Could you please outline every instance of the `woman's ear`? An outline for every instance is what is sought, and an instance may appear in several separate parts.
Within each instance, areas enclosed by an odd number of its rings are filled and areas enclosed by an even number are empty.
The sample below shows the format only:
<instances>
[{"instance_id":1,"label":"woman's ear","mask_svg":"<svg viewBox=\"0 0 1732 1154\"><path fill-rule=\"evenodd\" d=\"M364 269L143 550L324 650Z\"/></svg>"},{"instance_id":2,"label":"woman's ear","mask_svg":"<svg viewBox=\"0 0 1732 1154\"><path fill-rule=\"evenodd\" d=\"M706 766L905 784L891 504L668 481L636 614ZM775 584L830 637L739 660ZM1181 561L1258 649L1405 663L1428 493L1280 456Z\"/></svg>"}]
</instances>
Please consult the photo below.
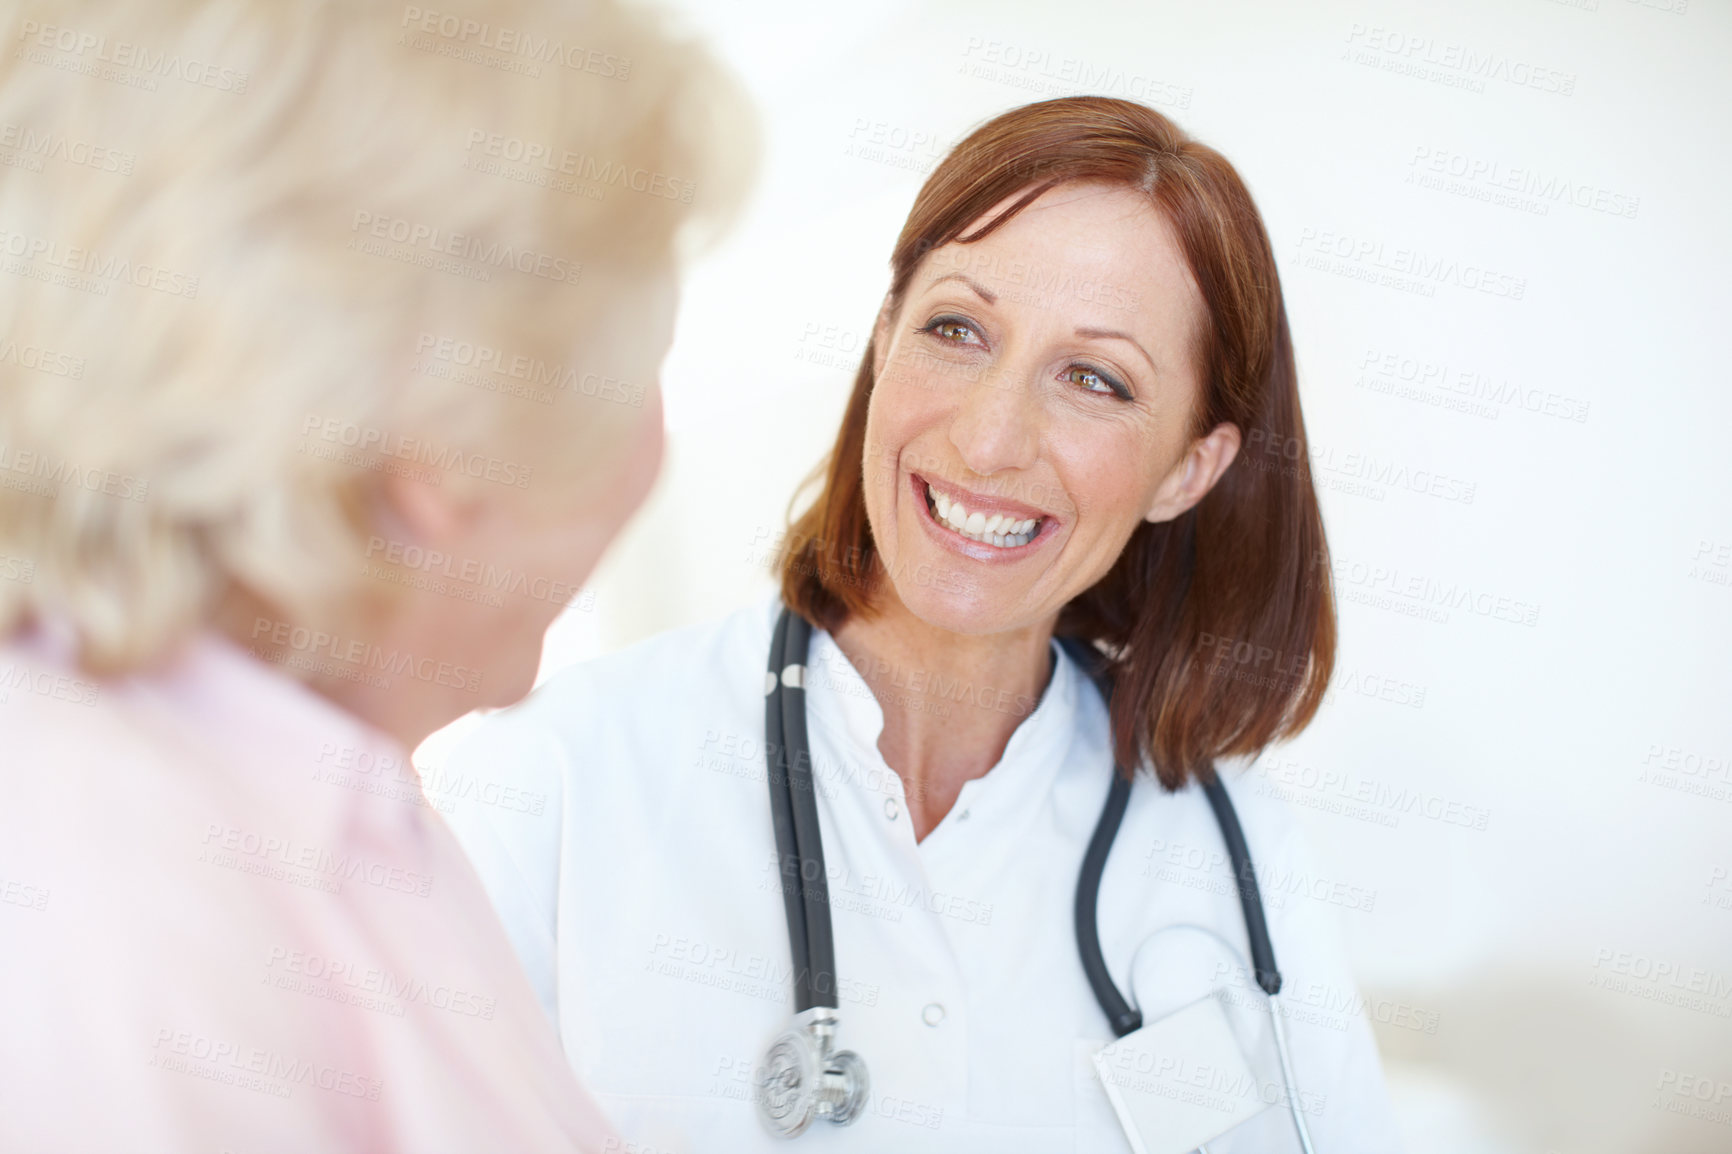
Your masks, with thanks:
<instances>
[{"instance_id":1,"label":"woman's ear","mask_svg":"<svg viewBox=\"0 0 1732 1154\"><path fill-rule=\"evenodd\" d=\"M390 472L379 475L372 502L376 526L394 538L425 548L447 546L460 539L473 525L482 512L480 499L459 497L455 489L431 485L417 479Z\"/></svg>"},{"instance_id":2,"label":"woman's ear","mask_svg":"<svg viewBox=\"0 0 1732 1154\"><path fill-rule=\"evenodd\" d=\"M1161 481L1145 520L1156 523L1170 521L1191 509L1211 490L1235 459L1241 445L1241 432L1235 424L1222 423L1192 444L1185 455Z\"/></svg>"}]
</instances>

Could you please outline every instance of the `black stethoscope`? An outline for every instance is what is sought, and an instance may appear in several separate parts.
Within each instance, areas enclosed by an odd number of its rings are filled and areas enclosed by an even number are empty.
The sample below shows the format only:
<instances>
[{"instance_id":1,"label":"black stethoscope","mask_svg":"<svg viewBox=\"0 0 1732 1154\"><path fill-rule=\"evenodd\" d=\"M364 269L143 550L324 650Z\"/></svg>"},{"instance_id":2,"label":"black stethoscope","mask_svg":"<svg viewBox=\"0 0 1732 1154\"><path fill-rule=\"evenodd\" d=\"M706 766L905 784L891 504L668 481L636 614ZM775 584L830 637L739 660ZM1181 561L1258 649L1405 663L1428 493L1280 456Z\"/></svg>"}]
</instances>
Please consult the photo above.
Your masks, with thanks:
<instances>
[{"instance_id":1,"label":"black stethoscope","mask_svg":"<svg viewBox=\"0 0 1732 1154\"><path fill-rule=\"evenodd\" d=\"M767 776L791 949L796 1013L790 1027L773 1042L754 1074L754 1090L760 1118L781 1137L796 1137L817 1117L842 1126L857 1120L867 1103L871 1081L864 1061L852 1051L834 1049L838 1001L826 875L806 723L804 683L812 625L784 607L773 632L765 685ZM1117 991L1103 959L1095 913L1103 869L1128 805L1132 781L1116 764L1107 800L1083 859L1076 895L1075 931L1084 972L1117 1038L1142 1027L1142 1014ZM1224 787L1213 774L1203 787L1223 836L1237 883L1257 984L1270 999L1271 1019L1289 1102L1306 1153L1311 1154L1309 1136L1299 1110L1279 1008L1273 1003L1281 987L1258 886L1242 829ZM1069 656L1094 679L1110 702L1111 684L1102 674L1103 659L1092 647L1073 639L1059 639Z\"/></svg>"}]
</instances>

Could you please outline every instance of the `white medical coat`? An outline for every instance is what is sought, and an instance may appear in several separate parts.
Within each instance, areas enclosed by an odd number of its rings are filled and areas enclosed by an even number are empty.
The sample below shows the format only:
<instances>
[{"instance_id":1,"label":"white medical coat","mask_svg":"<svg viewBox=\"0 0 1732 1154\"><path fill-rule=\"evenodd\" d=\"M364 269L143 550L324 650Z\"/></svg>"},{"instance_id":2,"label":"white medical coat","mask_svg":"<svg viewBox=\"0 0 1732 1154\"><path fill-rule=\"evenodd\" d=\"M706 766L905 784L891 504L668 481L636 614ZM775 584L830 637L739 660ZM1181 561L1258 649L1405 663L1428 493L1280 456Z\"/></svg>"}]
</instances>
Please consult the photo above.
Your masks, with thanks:
<instances>
[{"instance_id":1,"label":"white medical coat","mask_svg":"<svg viewBox=\"0 0 1732 1154\"><path fill-rule=\"evenodd\" d=\"M483 878L576 1070L639 1154L788 1150L760 1127L750 1096L752 1066L792 1014L791 963L768 795L763 733L768 646L778 603L769 599L708 625L674 631L557 675L519 706L487 718L439 765L425 767L430 792L456 803L448 816ZM872 1091L864 1117L846 1129L819 1122L795 1142L806 1151L1109 1152L1130 1150L1088 1057L1112 1037L1078 960L1073 914L1079 864L1103 806L1112 768L1107 713L1097 690L1055 644L1051 684L989 774L965 784L952 811L916 844L898 777L877 751L883 716L875 697L826 632L813 632L806 703L834 930L841 1022L838 1041L869 1064ZM1398 1147L1375 1046L1337 940L1333 906L1284 880L1313 877L1287 804L1245 777L1227 782L1264 888L1300 1097L1319 1154L1386 1153ZM1105 870L1097 904L1102 949L1117 986L1129 993L1137 947L1159 928L1181 923L1206 926L1249 955L1244 921L1218 827L1201 789L1167 793L1141 775ZM1210 1150L1266 1153L1297 1148L1276 1071L1250 1091L1277 1103ZM1250 974L1231 962L1217 984L1236 1005L1262 1004ZM1151 1010L1164 992L1137 987L1132 996ZM945 687L952 699L986 691Z\"/></svg>"}]
</instances>

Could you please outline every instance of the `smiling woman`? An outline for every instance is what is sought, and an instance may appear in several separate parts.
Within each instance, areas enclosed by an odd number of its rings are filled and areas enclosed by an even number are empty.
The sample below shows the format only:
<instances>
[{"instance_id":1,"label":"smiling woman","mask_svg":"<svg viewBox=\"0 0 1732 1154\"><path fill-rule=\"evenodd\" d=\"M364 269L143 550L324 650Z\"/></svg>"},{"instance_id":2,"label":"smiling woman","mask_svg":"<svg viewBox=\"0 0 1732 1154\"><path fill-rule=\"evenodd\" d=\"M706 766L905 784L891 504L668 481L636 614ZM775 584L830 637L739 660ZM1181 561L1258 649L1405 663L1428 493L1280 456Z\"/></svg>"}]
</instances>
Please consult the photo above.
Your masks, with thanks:
<instances>
[{"instance_id":1,"label":"smiling woman","mask_svg":"<svg viewBox=\"0 0 1732 1154\"><path fill-rule=\"evenodd\" d=\"M1272 251L1250 195L1228 161L1145 106L1097 97L1034 104L995 119L960 144L922 189L894 250L891 282L816 501L791 529L782 582L787 603L827 629L901 610L965 636L1020 630L1057 617L1056 631L1098 643L1112 656L1114 748L1122 766L1148 762L1170 790L1227 756L1250 754L1303 728L1316 711L1333 665L1335 632L1325 533L1304 453L1270 471L1237 456L1243 444L1305 444L1287 317ZM1303 655L1278 675L1222 667L1214 655L1221 637L1237 652Z\"/></svg>"},{"instance_id":2,"label":"smiling woman","mask_svg":"<svg viewBox=\"0 0 1732 1154\"><path fill-rule=\"evenodd\" d=\"M452 815L575 1062L630 1137L662 1149L762 1151L824 1119L815 1147L841 1150L1128 1151L1123 1096L1162 1116L1137 1148L1179 1151L1173 1133L1194 1133L1214 1154L1292 1151L1307 1129L1326 1154L1398 1148L1373 1046L1324 901L1256 898L1255 878L1316 875L1281 799L1217 771L1306 724L1328 679L1335 635L1322 528L1308 473L1253 468L1240 447L1304 435L1279 280L1258 215L1231 165L1151 110L1125 101L1075 97L1008 111L959 144L926 181L894 251L891 281L816 499L793 526L778 598L568 670L469 733L447 766L548 801L534 819L471 802ZM1133 1066L1162 1046L1184 1063L1119 1080L1100 1064L1115 1035ZM1203 1120L1179 1127L1171 1108L1204 1100ZM1203 1047L1174 1041L1201 1022Z\"/></svg>"}]
</instances>

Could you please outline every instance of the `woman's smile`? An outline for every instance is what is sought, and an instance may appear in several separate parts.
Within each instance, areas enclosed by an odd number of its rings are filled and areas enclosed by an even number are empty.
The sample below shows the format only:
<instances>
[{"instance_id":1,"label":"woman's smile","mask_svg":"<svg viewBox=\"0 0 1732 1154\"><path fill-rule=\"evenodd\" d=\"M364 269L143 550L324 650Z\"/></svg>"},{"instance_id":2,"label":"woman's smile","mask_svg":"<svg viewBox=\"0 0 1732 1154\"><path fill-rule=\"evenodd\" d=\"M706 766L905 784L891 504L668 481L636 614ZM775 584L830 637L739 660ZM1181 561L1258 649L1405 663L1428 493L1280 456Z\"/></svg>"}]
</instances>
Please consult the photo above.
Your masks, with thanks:
<instances>
[{"instance_id":1,"label":"woman's smile","mask_svg":"<svg viewBox=\"0 0 1732 1154\"><path fill-rule=\"evenodd\" d=\"M968 557L989 561L1016 561L1030 556L1055 536L1061 525L1057 517L1021 503L983 495L948 482L935 483L912 471L907 475L916 515L939 542Z\"/></svg>"}]
</instances>

